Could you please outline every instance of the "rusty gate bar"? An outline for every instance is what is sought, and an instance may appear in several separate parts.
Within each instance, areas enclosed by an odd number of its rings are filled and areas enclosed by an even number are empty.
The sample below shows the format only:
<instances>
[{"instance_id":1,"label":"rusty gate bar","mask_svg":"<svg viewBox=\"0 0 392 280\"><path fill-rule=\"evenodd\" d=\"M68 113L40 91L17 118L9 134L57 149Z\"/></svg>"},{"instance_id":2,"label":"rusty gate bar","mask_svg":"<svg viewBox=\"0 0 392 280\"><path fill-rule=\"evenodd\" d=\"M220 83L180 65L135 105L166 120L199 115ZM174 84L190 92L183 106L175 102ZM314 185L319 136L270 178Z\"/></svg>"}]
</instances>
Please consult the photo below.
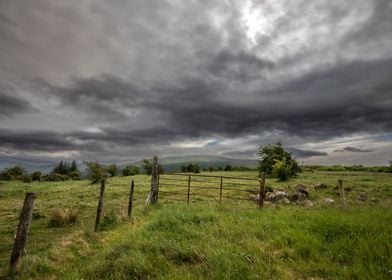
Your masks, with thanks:
<instances>
[{"instance_id":1,"label":"rusty gate bar","mask_svg":"<svg viewBox=\"0 0 392 280\"><path fill-rule=\"evenodd\" d=\"M174 199L176 195L186 195L186 201L189 206L191 197L190 196L211 198L221 204L222 204L224 198L235 200L250 201L256 201L259 208L264 207L265 189L265 177L263 173L261 178L257 178L225 176L198 174L176 173L168 173L164 174L159 174L158 181L158 188L164 186L178 188L179 191L174 190L174 191L164 189L158 191L165 195L165 200L184 201L180 199ZM207 193L191 192L191 188L202 190L204 189ZM253 199L252 196L246 197L245 193L257 194ZM219 180L197 179L200 178L219 178ZM219 190L219 196L214 194L214 190ZM174 198L170 198L170 194L174 194ZM224 190L228 190L227 194L224 194ZM248 183L240 181L253 181ZM182 187L184 191L180 191ZM243 196L239 194L243 192ZM193 181L197 184L192 184ZM225 187L227 185L230 187Z\"/></svg>"}]
</instances>

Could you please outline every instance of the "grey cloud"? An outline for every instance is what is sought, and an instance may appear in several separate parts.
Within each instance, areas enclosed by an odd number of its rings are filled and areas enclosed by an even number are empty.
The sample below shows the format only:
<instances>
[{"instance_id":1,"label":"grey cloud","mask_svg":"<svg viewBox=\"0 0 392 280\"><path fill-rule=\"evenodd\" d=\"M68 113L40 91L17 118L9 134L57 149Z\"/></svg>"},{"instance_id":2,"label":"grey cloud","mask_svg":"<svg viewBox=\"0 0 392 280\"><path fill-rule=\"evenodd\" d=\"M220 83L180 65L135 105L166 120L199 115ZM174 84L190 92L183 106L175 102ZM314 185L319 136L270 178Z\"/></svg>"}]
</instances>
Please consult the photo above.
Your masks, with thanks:
<instances>
[{"instance_id":1,"label":"grey cloud","mask_svg":"<svg viewBox=\"0 0 392 280\"><path fill-rule=\"evenodd\" d=\"M109 149L116 149L116 156L137 146L140 153L148 151L154 146L163 151L173 142L204 138L246 138L250 136L260 136L256 141L277 135L296 140L288 146L302 147L299 143L319 142L357 134L392 134L392 60L390 54L392 43L390 9L389 1L357 1L356 6L340 1L253 1L252 10L258 9L264 20L259 25L260 31L253 42L248 37L242 12L249 2L204 1L187 3L167 1L152 2L132 1L108 3L104 1L74 1L58 2L38 0L33 4L16 1L0 3L0 36L6 40L0 40L0 85L13 81L26 100L1 93L0 117L11 116L0 125L1 146L21 151L80 151L91 156L109 153ZM204 148L235 155L237 147L221 147L219 143ZM329 156L319 152L297 149L298 157ZM17 83L38 78L30 87L22 87ZM253 155L251 150L239 152L239 156ZM45 129L36 122L45 117ZM18 115L27 111L34 119ZM35 106L46 111L34 111Z\"/></svg>"},{"instance_id":2,"label":"grey cloud","mask_svg":"<svg viewBox=\"0 0 392 280\"><path fill-rule=\"evenodd\" d=\"M346 147L342 149L338 149L333 151L339 153L344 152L361 153L367 153L372 152L372 150L364 149L359 149L361 148L346 146L348 147Z\"/></svg>"},{"instance_id":3,"label":"grey cloud","mask_svg":"<svg viewBox=\"0 0 392 280\"><path fill-rule=\"evenodd\" d=\"M317 156L326 156L329 155L325 152L316 151L310 150L306 150L295 148L289 148L288 150L293 153L293 154L299 158L307 158Z\"/></svg>"},{"instance_id":4,"label":"grey cloud","mask_svg":"<svg viewBox=\"0 0 392 280\"><path fill-rule=\"evenodd\" d=\"M38 111L37 109L33 107L30 103L24 100L17 97L11 96L7 94L0 92L0 118L4 118L7 117L9 118L16 114L21 114L30 112L34 112Z\"/></svg>"}]
</instances>

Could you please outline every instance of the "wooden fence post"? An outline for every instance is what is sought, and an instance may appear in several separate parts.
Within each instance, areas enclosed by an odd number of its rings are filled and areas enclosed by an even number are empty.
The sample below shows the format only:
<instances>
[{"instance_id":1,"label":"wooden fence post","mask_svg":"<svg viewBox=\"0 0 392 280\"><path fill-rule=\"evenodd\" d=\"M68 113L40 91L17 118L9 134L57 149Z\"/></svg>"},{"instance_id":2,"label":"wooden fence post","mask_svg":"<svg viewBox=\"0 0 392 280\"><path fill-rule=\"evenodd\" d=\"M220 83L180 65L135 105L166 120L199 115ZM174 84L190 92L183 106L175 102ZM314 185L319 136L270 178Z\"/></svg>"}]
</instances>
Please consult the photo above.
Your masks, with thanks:
<instances>
[{"instance_id":1,"label":"wooden fence post","mask_svg":"<svg viewBox=\"0 0 392 280\"><path fill-rule=\"evenodd\" d=\"M187 198L187 203L189 206L190 200L190 194L191 180L191 175L189 175L188 178L188 183Z\"/></svg>"},{"instance_id":2,"label":"wooden fence post","mask_svg":"<svg viewBox=\"0 0 392 280\"><path fill-rule=\"evenodd\" d=\"M95 223L95 227L94 231L96 232L100 231L99 230L100 221L103 210L104 190L105 192L105 179L102 179L101 182L100 194L99 199L97 210L96 220Z\"/></svg>"},{"instance_id":3,"label":"wooden fence post","mask_svg":"<svg viewBox=\"0 0 392 280\"><path fill-rule=\"evenodd\" d=\"M264 205L265 189L265 174L263 173L262 172L260 180L259 182L260 182L259 196L258 205L259 203L259 208L262 208Z\"/></svg>"},{"instance_id":4,"label":"wooden fence post","mask_svg":"<svg viewBox=\"0 0 392 280\"><path fill-rule=\"evenodd\" d=\"M154 204L157 202L158 194L158 178L159 170L158 161L158 157L154 156L153 161L152 171L151 184L150 194L147 201L150 204Z\"/></svg>"},{"instance_id":5,"label":"wooden fence post","mask_svg":"<svg viewBox=\"0 0 392 280\"><path fill-rule=\"evenodd\" d=\"M24 202L20 218L15 240L14 241L13 250L11 255L10 264L10 271L14 273L20 271L21 257L25 247L27 240L27 236L31 222L34 205L35 197L36 199L36 194L32 192L26 193Z\"/></svg>"},{"instance_id":6,"label":"wooden fence post","mask_svg":"<svg viewBox=\"0 0 392 280\"><path fill-rule=\"evenodd\" d=\"M223 185L223 177L220 177L220 191L219 202L222 203L222 199Z\"/></svg>"},{"instance_id":7,"label":"wooden fence post","mask_svg":"<svg viewBox=\"0 0 392 280\"><path fill-rule=\"evenodd\" d=\"M340 191L341 198L342 208L347 208L347 205L345 195L345 191L343 187L343 183L342 180L338 180L339 187Z\"/></svg>"},{"instance_id":8,"label":"wooden fence post","mask_svg":"<svg viewBox=\"0 0 392 280\"><path fill-rule=\"evenodd\" d=\"M132 180L131 183L130 194L129 198L128 211L128 217L131 218L133 203L134 187L134 180Z\"/></svg>"}]
</instances>

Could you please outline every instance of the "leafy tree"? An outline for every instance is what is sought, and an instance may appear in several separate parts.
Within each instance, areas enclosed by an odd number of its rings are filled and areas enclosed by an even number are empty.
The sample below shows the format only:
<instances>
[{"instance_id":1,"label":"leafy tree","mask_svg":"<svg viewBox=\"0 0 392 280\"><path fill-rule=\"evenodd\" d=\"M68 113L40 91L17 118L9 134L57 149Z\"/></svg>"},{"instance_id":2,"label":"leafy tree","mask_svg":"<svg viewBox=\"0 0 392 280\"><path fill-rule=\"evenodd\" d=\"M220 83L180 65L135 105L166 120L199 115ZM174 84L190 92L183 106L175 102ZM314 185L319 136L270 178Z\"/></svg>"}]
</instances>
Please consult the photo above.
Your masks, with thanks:
<instances>
[{"instance_id":1,"label":"leafy tree","mask_svg":"<svg viewBox=\"0 0 392 280\"><path fill-rule=\"evenodd\" d=\"M214 167L213 166L209 166L208 169L210 172L214 171Z\"/></svg>"},{"instance_id":2,"label":"leafy tree","mask_svg":"<svg viewBox=\"0 0 392 280\"><path fill-rule=\"evenodd\" d=\"M107 173L104 166L100 164L97 162L86 162L88 172L88 176L92 182L92 183L96 183L100 181L102 179L107 177Z\"/></svg>"},{"instance_id":3,"label":"leafy tree","mask_svg":"<svg viewBox=\"0 0 392 280\"><path fill-rule=\"evenodd\" d=\"M109 173L111 177L114 177L118 171L118 169L117 165L113 163L114 164L109 164L111 165L107 166L106 170L108 174Z\"/></svg>"},{"instance_id":4,"label":"leafy tree","mask_svg":"<svg viewBox=\"0 0 392 280\"><path fill-rule=\"evenodd\" d=\"M145 159L143 159L143 168L145 172L147 175L151 175L152 173L152 169L153 165L149 160Z\"/></svg>"},{"instance_id":5,"label":"leafy tree","mask_svg":"<svg viewBox=\"0 0 392 280\"><path fill-rule=\"evenodd\" d=\"M224 169L224 171L231 171L233 169L231 165L226 165Z\"/></svg>"},{"instance_id":6,"label":"leafy tree","mask_svg":"<svg viewBox=\"0 0 392 280\"><path fill-rule=\"evenodd\" d=\"M277 143L273 145L269 144L260 146L258 154L261 158L259 164L259 171L277 178L283 181L288 179L296 175L300 170L300 168L297 162L291 153L287 152L282 146L281 142L277 142Z\"/></svg>"},{"instance_id":7,"label":"leafy tree","mask_svg":"<svg viewBox=\"0 0 392 280\"><path fill-rule=\"evenodd\" d=\"M188 173L186 172L200 173L201 168L200 167L198 164L193 164L191 163L185 166L181 166L181 172Z\"/></svg>"},{"instance_id":8,"label":"leafy tree","mask_svg":"<svg viewBox=\"0 0 392 280\"><path fill-rule=\"evenodd\" d=\"M133 165L129 165L125 167L122 171L122 175L125 176L132 176L140 174L140 170L139 167Z\"/></svg>"}]
</instances>

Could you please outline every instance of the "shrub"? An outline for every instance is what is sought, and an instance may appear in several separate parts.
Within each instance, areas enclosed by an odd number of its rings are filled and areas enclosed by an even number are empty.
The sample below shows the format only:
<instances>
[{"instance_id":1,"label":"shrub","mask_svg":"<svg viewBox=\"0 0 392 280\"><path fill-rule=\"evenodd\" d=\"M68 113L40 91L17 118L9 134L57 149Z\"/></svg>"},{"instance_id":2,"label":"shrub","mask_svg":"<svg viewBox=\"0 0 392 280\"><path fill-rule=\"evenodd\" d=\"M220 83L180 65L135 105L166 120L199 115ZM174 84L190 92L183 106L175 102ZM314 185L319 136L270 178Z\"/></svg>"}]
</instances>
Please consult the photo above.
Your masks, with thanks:
<instances>
[{"instance_id":1,"label":"shrub","mask_svg":"<svg viewBox=\"0 0 392 280\"><path fill-rule=\"evenodd\" d=\"M69 173L68 176L73 180L79 180L81 179L81 175L79 171L73 171Z\"/></svg>"},{"instance_id":2,"label":"shrub","mask_svg":"<svg viewBox=\"0 0 392 280\"><path fill-rule=\"evenodd\" d=\"M130 166L126 166L122 171L122 175L125 176L132 176L140 174L140 170L137 166L129 165Z\"/></svg>"},{"instance_id":3,"label":"shrub","mask_svg":"<svg viewBox=\"0 0 392 280\"><path fill-rule=\"evenodd\" d=\"M56 182L69 180L69 176L67 175L65 175L57 173L53 173L49 174L50 175L43 177L44 181L52 181Z\"/></svg>"},{"instance_id":4,"label":"shrub","mask_svg":"<svg viewBox=\"0 0 392 280\"><path fill-rule=\"evenodd\" d=\"M32 182L32 178L27 174L26 174L22 176L21 181L23 181L25 183L31 183Z\"/></svg>"},{"instance_id":5,"label":"shrub","mask_svg":"<svg viewBox=\"0 0 392 280\"><path fill-rule=\"evenodd\" d=\"M14 179L14 178L11 173L7 170L3 171L0 175L0 180L2 180L9 181Z\"/></svg>"},{"instance_id":6,"label":"shrub","mask_svg":"<svg viewBox=\"0 0 392 280\"><path fill-rule=\"evenodd\" d=\"M42 173L40 171L36 171L31 174L31 179L34 181L41 181Z\"/></svg>"},{"instance_id":7,"label":"shrub","mask_svg":"<svg viewBox=\"0 0 392 280\"><path fill-rule=\"evenodd\" d=\"M60 208L53 210L51 218L49 222L49 225L55 227L60 227L68 224L72 224L76 222L78 214L76 210L68 209L58 209Z\"/></svg>"}]
</instances>

